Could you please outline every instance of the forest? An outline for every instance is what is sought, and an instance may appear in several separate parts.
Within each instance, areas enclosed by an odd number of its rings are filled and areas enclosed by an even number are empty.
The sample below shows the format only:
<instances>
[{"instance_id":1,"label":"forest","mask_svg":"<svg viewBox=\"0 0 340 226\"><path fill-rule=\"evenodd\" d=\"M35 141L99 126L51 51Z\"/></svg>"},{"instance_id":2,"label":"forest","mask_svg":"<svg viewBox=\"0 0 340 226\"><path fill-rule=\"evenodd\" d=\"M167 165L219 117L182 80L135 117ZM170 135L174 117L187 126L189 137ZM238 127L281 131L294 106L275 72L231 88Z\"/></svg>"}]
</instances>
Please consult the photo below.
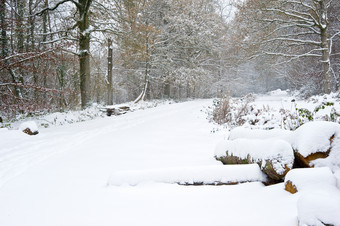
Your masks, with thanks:
<instances>
[{"instance_id":1,"label":"forest","mask_svg":"<svg viewBox=\"0 0 340 226\"><path fill-rule=\"evenodd\" d=\"M223 95L240 96L250 93L262 93L279 88L299 91L302 97L339 91L340 73L340 2L335 0L252 0L236 1L208 0L0 0L1 49L0 54L0 116L5 119L15 118L19 114L30 114L78 109L83 109L94 103L108 105L145 99L173 99L178 100L200 98L222 97Z\"/></svg>"}]
</instances>

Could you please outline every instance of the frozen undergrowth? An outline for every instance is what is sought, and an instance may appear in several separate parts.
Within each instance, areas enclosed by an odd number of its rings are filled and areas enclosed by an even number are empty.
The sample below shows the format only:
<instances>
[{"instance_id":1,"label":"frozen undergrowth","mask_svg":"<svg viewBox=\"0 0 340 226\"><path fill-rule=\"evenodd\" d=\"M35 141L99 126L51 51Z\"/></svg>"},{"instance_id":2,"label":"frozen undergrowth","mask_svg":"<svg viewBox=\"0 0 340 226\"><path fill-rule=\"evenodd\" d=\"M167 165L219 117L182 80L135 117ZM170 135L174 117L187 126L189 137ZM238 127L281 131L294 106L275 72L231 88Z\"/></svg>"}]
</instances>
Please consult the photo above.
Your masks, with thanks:
<instances>
[{"instance_id":1,"label":"frozen undergrowth","mask_svg":"<svg viewBox=\"0 0 340 226\"><path fill-rule=\"evenodd\" d=\"M275 90L265 95L248 95L242 98L237 98L225 97L221 99L215 99L213 106L206 109L209 121L216 123L216 130L223 128L229 129L241 126L243 127L255 129L277 129L294 130L309 121L330 121L340 123L340 110L339 93L332 93L328 95L318 96L313 96L305 100L301 100L297 94L293 94L288 91Z\"/></svg>"}]
</instances>

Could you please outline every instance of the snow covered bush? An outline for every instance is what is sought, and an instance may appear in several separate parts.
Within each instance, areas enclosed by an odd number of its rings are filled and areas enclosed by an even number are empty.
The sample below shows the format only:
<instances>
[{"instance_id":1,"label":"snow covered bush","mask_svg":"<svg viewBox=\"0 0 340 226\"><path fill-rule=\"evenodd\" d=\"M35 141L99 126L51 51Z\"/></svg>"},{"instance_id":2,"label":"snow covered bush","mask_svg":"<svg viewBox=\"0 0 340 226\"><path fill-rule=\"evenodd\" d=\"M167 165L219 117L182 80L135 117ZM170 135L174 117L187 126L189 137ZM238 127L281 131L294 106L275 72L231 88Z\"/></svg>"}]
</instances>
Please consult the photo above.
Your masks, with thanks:
<instances>
[{"instance_id":1,"label":"snow covered bush","mask_svg":"<svg viewBox=\"0 0 340 226\"><path fill-rule=\"evenodd\" d=\"M240 126L244 124L246 119L242 118L247 115L255 109L250 105L248 104L254 101L254 99L253 95L249 94L248 95L240 99L232 99L230 96L226 96L220 100L215 99L213 103L212 117L211 120L219 124L226 124L232 126Z\"/></svg>"},{"instance_id":2,"label":"snow covered bush","mask_svg":"<svg viewBox=\"0 0 340 226\"><path fill-rule=\"evenodd\" d=\"M208 114L208 118L212 121L220 125L223 125L230 129L240 126L251 128L271 129L278 128L289 130L294 130L306 123L312 121L327 121L340 123L340 112L336 109L340 109L340 104L336 94L332 94L321 96L313 96L306 100L298 100L298 96L290 96L288 92L282 91L280 92L276 91L264 96L247 95L245 98L237 98L225 97L220 100L216 99ZM276 102L282 104L272 104Z\"/></svg>"},{"instance_id":3,"label":"snow covered bush","mask_svg":"<svg viewBox=\"0 0 340 226\"><path fill-rule=\"evenodd\" d=\"M310 108L311 109L303 108L298 108L294 109L297 111L289 111L282 109L280 109L280 113L282 114L283 120L283 124L286 130L287 129L293 130L296 129L300 126L308 122L315 121L328 121L333 122L340 123L340 113L336 110L334 106L336 104L333 102L317 102L313 104L312 104Z\"/></svg>"},{"instance_id":4,"label":"snow covered bush","mask_svg":"<svg viewBox=\"0 0 340 226\"><path fill-rule=\"evenodd\" d=\"M277 111L267 105L257 105L255 101L255 95L249 94L242 98L232 98L227 96L219 100L217 99L214 100L213 105L208 111L208 116L209 120L218 124L227 126L228 128L232 128L240 126L256 128L260 127L264 127L268 129L279 128L281 123L281 114Z\"/></svg>"},{"instance_id":5,"label":"snow covered bush","mask_svg":"<svg viewBox=\"0 0 340 226\"><path fill-rule=\"evenodd\" d=\"M231 120L227 118L230 117L230 97L228 96L226 96L220 100L215 99L213 102L213 104L215 108L213 111L213 121L214 121L219 124L224 124Z\"/></svg>"}]
</instances>

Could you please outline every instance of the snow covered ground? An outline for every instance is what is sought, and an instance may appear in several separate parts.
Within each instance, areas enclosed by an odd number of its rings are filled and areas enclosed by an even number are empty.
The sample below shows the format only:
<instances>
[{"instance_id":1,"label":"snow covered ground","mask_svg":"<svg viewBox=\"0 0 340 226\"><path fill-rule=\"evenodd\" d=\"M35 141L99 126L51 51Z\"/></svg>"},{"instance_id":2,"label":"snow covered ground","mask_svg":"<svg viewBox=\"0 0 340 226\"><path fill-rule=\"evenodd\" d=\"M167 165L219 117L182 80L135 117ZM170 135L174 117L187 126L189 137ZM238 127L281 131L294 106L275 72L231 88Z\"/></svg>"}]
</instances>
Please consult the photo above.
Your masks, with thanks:
<instances>
[{"instance_id":1,"label":"snow covered ground","mask_svg":"<svg viewBox=\"0 0 340 226\"><path fill-rule=\"evenodd\" d=\"M61 226L152 225L226 225L297 226L297 203L300 193L291 194L284 190L283 183L266 187L261 182L254 182L237 185L219 186L183 186L175 184L145 181L134 185L112 183L115 179L115 175L127 172L141 172L138 176L153 171L172 168L167 173L178 172L185 167L197 169L201 166L218 168L221 163L214 159L215 146L219 141L228 137L228 133L224 131L212 133L214 125L208 122L202 107L212 105L212 100L198 100L189 102L164 105L154 108L142 110L115 117L106 117L57 127L41 128L37 136L29 136L17 130L0 129L0 226ZM276 95L274 99L262 97L261 101L267 104L280 105L284 102Z\"/></svg>"}]
</instances>

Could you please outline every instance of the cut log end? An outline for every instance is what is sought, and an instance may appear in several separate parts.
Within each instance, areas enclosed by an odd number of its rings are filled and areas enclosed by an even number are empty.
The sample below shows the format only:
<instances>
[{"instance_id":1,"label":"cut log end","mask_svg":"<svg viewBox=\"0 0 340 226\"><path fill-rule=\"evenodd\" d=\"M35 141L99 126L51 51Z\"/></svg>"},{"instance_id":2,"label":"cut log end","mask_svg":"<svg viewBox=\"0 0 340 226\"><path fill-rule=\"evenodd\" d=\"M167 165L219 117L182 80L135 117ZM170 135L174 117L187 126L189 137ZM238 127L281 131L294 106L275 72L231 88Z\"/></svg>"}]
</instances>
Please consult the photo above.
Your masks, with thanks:
<instances>
[{"instance_id":1,"label":"cut log end","mask_svg":"<svg viewBox=\"0 0 340 226\"><path fill-rule=\"evenodd\" d=\"M296 187L292 182L293 181L288 180L285 184L285 190L293 194L294 194L298 191Z\"/></svg>"},{"instance_id":2,"label":"cut log end","mask_svg":"<svg viewBox=\"0 0 340 226\"><path fill-rule=\"evenodd\" d=\"M29 128L27 128L23 130L23 132L29 135L36 135L40 132L36 131L31 131L31 129Z\"/></svg>"}]
</instances>

